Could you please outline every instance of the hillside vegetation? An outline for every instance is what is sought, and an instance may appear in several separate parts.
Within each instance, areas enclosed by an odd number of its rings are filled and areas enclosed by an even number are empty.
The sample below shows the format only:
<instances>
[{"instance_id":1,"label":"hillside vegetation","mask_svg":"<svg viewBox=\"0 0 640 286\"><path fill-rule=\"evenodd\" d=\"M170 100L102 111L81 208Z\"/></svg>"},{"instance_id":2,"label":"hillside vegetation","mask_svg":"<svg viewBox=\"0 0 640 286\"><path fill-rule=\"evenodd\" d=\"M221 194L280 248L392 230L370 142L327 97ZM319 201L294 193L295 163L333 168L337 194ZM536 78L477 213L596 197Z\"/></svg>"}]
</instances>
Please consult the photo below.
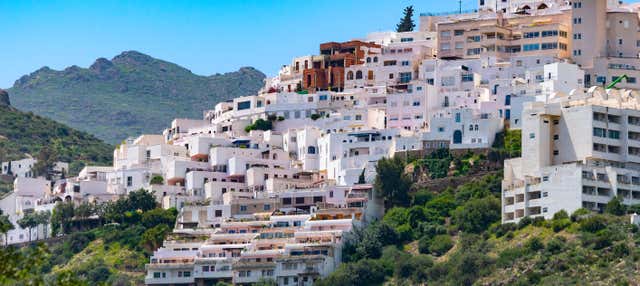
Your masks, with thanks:
<instances>
[{"instance_id":1,"label":"hillside vegetation","mask_svg":"<svg viewBox=\"0 0 640 286\"><path fill-rule=\"evenodd\" d=\"M0 105L0 161L22 159L28 154L36 157L45 146L55 155L54 159L71 163L70 172L74 173L78 171L86 164L111 164L113 147L87 133L75 130L65 125L29 112L23 112L7 105Z\"/></svg>"},{"instance_id":2,"label":"hillside vegetation","mask_svg":"<svg viewBox=\"0 0 640 286\"><path fill-rule=\"evenodd\" d=\"M111 144L117 143L128 137L146 133L158 133L169 124L173 118L201 118L203 109L212 109L217 102L255 93L261 88L265 75L256 69L249 67L241 68L237 71L209 76L199 76L186 69L175 64L157 59L135 51L126 51L110 60L99 58L88 68L72 66L60 71L44 67L19 79L9 91L12 104L17 108L56 120L79 130L86 131Z\"/></svg>"},{"instance_id":3,"label":"hillside vegetation","mask_svg":"<svg viewBox=\"0 0 640 286\"><path fill-rule=\"evenodd\" d=\"M480 166L495 166L482 156L466 154L455 156L443 149L424 158L405 161L401 158L385 159L378 162L378 176L375 184L387 207L384 218L365 227L356 229L347 239L343 251L343 264L332 274L320 281L318 285L555 285L624 285L636 285L640 278L640 233L637 226L631 225L626 214L640 210L640 206L625 207L616 197L608 204L603 215L581 209L572 214L561 211L550 220L524 218L517 224L501 224L500 198L502 174L493 172L480 177L474 175ZM491 154L519 154L519 138L507 133ZM414 178L442 180L463 176L464 183L439 186L432 191ZM415 172L425 172L421 176Z\"/></svg>"}]
</instances>

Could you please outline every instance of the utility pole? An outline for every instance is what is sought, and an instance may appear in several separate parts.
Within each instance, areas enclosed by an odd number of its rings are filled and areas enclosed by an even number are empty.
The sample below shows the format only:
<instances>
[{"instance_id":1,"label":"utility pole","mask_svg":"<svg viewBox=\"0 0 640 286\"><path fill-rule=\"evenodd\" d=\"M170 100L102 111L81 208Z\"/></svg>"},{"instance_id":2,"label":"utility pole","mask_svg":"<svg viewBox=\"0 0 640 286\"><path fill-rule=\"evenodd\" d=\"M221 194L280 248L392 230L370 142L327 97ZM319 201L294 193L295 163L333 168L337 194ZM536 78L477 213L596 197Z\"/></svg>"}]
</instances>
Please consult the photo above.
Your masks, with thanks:
<instances>
[{"instance_id":1,"label":"utility pole","mask_svg":"<svg viewBox=\"0 0 640 286\"><path fill-rule=\"evenodd\" d=\"M461 15L462 11L462 0L458 0L459 6L459 12Z\"/></svg>"}]
</instances>

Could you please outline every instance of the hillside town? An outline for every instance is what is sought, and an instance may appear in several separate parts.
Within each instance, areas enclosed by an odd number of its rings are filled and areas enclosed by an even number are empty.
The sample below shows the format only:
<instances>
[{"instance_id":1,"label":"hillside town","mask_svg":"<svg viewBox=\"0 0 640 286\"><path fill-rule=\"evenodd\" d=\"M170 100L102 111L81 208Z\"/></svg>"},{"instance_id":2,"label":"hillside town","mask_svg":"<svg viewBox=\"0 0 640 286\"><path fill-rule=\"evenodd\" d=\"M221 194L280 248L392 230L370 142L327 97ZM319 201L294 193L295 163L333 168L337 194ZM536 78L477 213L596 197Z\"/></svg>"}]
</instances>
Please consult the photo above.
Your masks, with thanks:
<instances>
[{"instance_id":1,"label":"hillside town","mask_svg":"<svg viewBox=\"0 0 640 286\"><path fill-rule=\"evenodd\" d=\"M436 14L423 13L414 32L375 32L351 41L319 43L317 54L296 57L280 68L278 75L266 79L261 92L205 107L202 118L177 118L160 134L145 134L125 140L114 149L112 166L85 166L77 176L68 177L69 163L58 162L49 177L36 177L31 170L38 160L31 158L1 163L1 175L13 178L13 191L0 200L0 207L14 224L27 213L53 210L56 202L107 202L141 189L151 191L163 209L175 208L179 211L174 229L146 263L145 285L211 285L219 280L245 286L268 279L280 285L310 285L334 271L342 261L343 241L354 229L383 218L385 207L374 185L377 160L399 156L423 156L439 149L483 153L493 146L498 134L509 130L522 130L522 156L505 160L501 202L502 223L517 222L526 217L552 218L560 209L570 213L583 207L600 213L614 196L629 205L640 203L640 50L640 4L626 4L616 0L478 0L478 10ZM0 238L1 244L18 244L53 235L49 226L41 225L25 229L17 227Z\"/></svg>"}]
</instances>

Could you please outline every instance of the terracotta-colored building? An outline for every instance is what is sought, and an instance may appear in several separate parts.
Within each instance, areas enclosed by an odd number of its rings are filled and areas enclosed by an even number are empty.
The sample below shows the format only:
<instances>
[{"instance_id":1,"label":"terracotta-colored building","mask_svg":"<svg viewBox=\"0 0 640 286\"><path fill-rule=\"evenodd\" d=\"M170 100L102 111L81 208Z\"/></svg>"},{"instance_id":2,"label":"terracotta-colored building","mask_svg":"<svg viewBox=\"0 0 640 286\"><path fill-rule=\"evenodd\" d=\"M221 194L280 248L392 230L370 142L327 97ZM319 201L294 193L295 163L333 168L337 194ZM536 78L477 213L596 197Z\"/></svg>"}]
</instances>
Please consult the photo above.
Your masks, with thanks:
<instances>
[{"instance_id":1,"label":"terracotta-colored building","mask_svg":"<svg viewBox=\"0 0 640 286\"><path fill-rule=\"evenodd\" d=\"M342 43L332 42L324 43L320 45L320 57L313 61L310 66L303 71L303 88L311 92L322 90L342 91L344 87L344 68L352 65L364 63L365 53L360 47L380 47L379 45L355 40Z\"/></svg>"}]
</instances>

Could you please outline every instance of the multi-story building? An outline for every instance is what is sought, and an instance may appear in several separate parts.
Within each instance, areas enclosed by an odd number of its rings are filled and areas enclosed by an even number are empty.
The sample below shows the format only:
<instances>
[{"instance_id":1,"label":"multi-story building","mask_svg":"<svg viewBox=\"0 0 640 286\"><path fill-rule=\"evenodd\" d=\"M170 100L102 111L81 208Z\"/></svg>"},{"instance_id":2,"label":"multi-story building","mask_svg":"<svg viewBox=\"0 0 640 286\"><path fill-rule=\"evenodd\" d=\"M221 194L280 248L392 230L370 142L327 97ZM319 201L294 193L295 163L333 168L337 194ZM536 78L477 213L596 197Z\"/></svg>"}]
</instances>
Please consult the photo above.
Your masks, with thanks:
<instances>
[{"instance_id":1,"label":"multi-story building","mask_svg":"<svg viewBox=\"0 0 640 286\"><path fill-rule=\"evenodd\" d=\"M549 219L557 211L564 210L570 213L581 207L601 212L605 205L616 195L626 204L640 204L640 132L640 113L637 91L612 89L606 90L599 87L593 87L586 91L577 88L570 93L559 92L547 97L544 101L530 102L524 105L522 134L522 157L505 161L505 169L502 196L502 222L514 222L525 216L542 216Z\"/></svg>"}]
</instances>

